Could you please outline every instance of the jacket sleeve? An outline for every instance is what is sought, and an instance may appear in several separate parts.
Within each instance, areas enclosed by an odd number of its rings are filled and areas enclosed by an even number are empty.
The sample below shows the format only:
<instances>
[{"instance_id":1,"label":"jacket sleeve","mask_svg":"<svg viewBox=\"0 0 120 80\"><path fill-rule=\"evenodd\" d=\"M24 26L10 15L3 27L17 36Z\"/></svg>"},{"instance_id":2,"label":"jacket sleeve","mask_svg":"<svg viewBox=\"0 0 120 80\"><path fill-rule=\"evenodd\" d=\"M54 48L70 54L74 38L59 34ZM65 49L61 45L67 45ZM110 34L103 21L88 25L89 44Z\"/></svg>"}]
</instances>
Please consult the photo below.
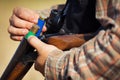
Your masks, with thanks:
<instances>
[{"instance_id":1,"label":"jacket sleeve","mask_svg":"<svg viewBox=\"0 0 120 80\"><path fill-rule=\"evenodd\" d=\"M55 50L49 54L48 59L47 57L45 68L45 76L46 80L119 80L120 78L120 1L118 0L96 0L96 17L101 24L103 28L98 32L96 36L81 46L76 48L72 48L71 50L67 51Z\"/></svg>"}]
</instances>

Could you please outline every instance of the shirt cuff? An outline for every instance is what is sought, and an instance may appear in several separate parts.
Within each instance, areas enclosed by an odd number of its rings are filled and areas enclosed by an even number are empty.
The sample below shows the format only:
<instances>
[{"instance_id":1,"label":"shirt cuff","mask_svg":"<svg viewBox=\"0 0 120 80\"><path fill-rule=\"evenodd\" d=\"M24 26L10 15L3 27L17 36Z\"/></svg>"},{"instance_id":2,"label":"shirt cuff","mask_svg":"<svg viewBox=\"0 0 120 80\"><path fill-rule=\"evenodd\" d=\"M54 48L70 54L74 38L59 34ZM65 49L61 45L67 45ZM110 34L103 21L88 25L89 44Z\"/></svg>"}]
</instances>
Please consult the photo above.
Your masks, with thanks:
<instances>
[{"instance_id":1,"label":"shirt cuff","mask_svg":"<svg viewBox=\"0 0 120 80\"><path fill-rule=\"evenodd\" d=\"M60 58L64 57L63 52L62 50L57 49L55 50L50 53L49 53L48 57L46 61L45 68L45 80L56 80L58 77L58 72L59 74L62 68L62 61L58 61L63 59Z\"/></svg>"}]
</instances>

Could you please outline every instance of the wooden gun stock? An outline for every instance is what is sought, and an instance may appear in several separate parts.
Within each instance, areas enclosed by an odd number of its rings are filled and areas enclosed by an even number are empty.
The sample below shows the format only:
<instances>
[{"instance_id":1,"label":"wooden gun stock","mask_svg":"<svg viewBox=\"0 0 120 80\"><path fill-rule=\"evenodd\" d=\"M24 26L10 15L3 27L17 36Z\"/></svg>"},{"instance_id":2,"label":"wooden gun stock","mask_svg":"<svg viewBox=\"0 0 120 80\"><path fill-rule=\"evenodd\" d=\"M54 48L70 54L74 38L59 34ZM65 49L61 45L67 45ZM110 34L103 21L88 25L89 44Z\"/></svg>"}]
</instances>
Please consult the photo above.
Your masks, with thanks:
<instances>
[{"instance_id":1,"label":"wooden gun stock","mask_svg":"<svg viewBox=\"0 0 120 80\"><path fill-rule=\"evenodd\" d=\"M95 35L92 34L73 34L69 35L65 35L53 36L49 37L46 42L49 44L53 45L57 47L62 50L66 50L74 47L79 47L80 46L90 39Z\"/></svg>"},{"instance_id":2,"label":"wooden gun stock","mask_svg":"<svg viewBox=\"0 0 120 80\"><path fill-rule=\"evenodd\" d=\"M31 67L34 62L33 61L37 56L34 52L33 54L34 48L31 46L30 46L26 39L23 39L23 40L16 51L11 61L6 69L3 74L0 80L21 80ZM93 35L91 34L74 34L72 35L65 35L53 36L46 38L45 37L45 42L49 44L54 45L60 49L62 50L66 50L72 48L72 47L76 47L80 46L87 41L93 37Z\"/></svg>"}]
</instances>

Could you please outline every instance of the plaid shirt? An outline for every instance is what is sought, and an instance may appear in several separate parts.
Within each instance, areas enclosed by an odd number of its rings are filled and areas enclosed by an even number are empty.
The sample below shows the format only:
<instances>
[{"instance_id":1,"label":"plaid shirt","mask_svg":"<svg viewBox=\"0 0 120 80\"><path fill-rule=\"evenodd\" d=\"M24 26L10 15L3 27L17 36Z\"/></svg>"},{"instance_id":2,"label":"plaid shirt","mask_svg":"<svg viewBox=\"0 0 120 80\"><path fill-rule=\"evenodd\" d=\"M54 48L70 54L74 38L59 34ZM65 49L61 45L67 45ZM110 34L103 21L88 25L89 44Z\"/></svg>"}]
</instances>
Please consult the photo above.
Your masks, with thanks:
<instances>
[{"instance_id":1,"label":"plaid shirt","mask_svg":"<svg viewBox=\"0 0 120 80\"><path fill-rule=\"evenodd\" d=\"M55 50L49 54L49 55L46 61L45 70L45 76L46 80L120 80L120 0L96 0L96 18L101 24L104 28L104 30L100 30L98 34L93 38L81 46L76 48L72 48L71 50L67 51Z\"/></svg>"}]
</instances>

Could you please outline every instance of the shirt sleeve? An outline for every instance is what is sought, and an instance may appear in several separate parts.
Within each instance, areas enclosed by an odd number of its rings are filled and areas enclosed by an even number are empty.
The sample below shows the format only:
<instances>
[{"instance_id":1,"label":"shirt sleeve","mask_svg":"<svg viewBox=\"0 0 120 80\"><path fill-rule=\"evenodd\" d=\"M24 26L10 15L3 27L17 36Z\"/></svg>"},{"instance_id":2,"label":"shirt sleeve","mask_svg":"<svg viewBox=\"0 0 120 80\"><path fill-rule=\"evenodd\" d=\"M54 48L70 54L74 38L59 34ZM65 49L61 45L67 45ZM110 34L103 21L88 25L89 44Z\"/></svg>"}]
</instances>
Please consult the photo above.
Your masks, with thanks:
<instances>
[{"instance_id":1,"label":"shirt sleeve","mask_svg":"<svg viewBox=\"0 0 120 80\"><path fill-rule=\"evenodd\" d=\"M46 61L45 70L45 76L46 80L119 80L120 78L120 1L118 0L96 0L96 17L97 19L101 24L103 28L98 32L96 36L81 46L76 48L73 48L68 51L55 50L49 54L49 55Z\"/></svg>"}]
</instances>

